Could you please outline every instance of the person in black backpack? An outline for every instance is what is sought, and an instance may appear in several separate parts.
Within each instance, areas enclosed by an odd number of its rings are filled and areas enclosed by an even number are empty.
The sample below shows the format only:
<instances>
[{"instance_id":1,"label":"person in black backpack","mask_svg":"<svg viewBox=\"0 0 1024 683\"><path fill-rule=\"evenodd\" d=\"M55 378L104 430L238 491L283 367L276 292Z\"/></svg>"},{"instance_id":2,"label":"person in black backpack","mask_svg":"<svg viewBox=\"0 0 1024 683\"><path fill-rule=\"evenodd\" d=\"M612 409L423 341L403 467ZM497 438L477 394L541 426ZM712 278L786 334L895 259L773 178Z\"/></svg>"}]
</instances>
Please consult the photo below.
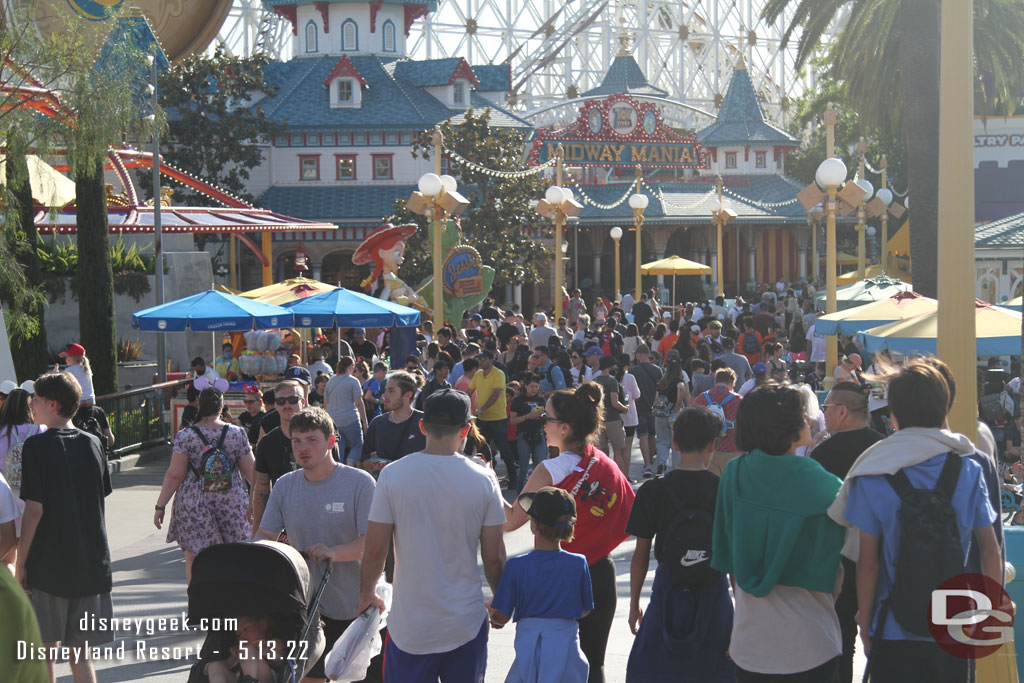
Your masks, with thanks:
<instances>
[{"instance_id":1,"label":"person in black backpack","mask_svg":"<svg viewBox=\"0 0 1024 683\"><path fill-rule=\"evenodd\" d=\"M868 449L853 466L829 514L857 528L859 535L857 555L858 622L872 682L923 680L936 683L963 683L969 680L968 660L948 654L936 641L930 628L929 611L933 591L950 578L967 573L971 539L980 551L981 573L1002 585L1002 559L993 523L999 518L989 494L982 466L974 459L975 447L965 436L943 429L950 404L950 387L940 371L929 362L917 361L906 364L888 383L888 400L896 433Z\"/></svg>"},{"instance_id":2,"label":"person in black backpack","mask_svg":"<svg viewBox=\"0 0 1024 683\"><path fill-rule=\"evenodd\" d=\"M636 637L628 660L626 681L658 682L663 681L726 682L735 680L735 668L727 654L734 615L726 575L711 568L713 526L719 477L707 470L722 425L719 417L703 407L683 410L673 424L673 445L682 454L677 468L662 477L643 483L638 492L625 530L637 539L631 563L629 625ZM640 607L640 596L649 565L652 542L658 565L646 614Z\"/></svg>"}]
</instances>

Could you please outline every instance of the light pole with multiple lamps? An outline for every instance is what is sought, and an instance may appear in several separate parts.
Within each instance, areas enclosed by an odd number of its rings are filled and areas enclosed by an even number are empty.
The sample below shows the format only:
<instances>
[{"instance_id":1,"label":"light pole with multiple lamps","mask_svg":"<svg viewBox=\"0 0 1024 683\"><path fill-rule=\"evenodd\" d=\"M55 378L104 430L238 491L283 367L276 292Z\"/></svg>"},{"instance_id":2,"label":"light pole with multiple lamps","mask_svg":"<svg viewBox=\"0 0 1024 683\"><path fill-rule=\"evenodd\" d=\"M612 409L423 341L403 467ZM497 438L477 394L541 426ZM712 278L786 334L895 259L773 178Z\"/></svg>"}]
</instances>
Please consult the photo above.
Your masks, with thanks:
<instances>
[{"instance_id":1,"label":"light pole with multiple lamps","mask_svg":"<svg viewBox=\"0 0 1024 683\"><path fill-rule=\"evenodd\" d=\"M865 167L866 144L862 136L857 147L859 163L858 170L858 178L855 182L865 193L863 197L857 204L857 220L856 229L858 237L858 250L857 254L858 272L858 280L864 280L866 269L866 244L865 233L867 228L866 223L866 212L865 208L866 202L872 198L874 191L873 184L864 177Z\"/></svg>"},{"instance_id":2,"label":"light pole with multiple lamps","mask_svg":"<svg viewBox=\"0 0 1024 683\"><path fill-rule=\"evenodd\" d=\"M556 151L556 182L546 190L544 199L539 201L536 208L537 212L546 218L553 220L555 228L554 243L554 312L555 324L562 315L563 245L562 232L563 226L569 217L578 216L582 209L582 205L575 201L572 191L562 186L563 176L564 148L560 143Z\"/></svg>"},{"instance_id":3,"label":"light pole with multiple lamps","mask_svg":"<svg viewBox=\"0 0 1024 683\"><path fill-rule=\"evenodd\" d=\"M649 203L649 198L640 192L641 186L641 170L639 165L636 165L636 192L629 197L628 203L633 212L636 237L635 272L635 292L634 296L636 301L640 300L642 292L641 268L642 264L642 228L644 221L644 211Z\"/></svg>"},{"instance_id":4,"label":"light pole with multiple lamps","mask_svg":"<svg viewBox=\"0 0 1024 683\"><path fill-rule=\"evenodd\" d=\"M716 296L724 296L724 266L723 243L723 230L726 222L737 215L722 197L722 179L719 175L717 183L717 198L713 197L708 201L707 205L712 215L713 221L716 226Z\"/></svg>"},{"instance_id":5,"label":"light pole with multiple lamps","mask_svg":"<svg viewBox=\"0 0 1024 683\"><path fill-rule=\"evenodd\" d=\"M418 191L413 193L407 202L407 208L417 214L427 217L433 224L432 245L433 283L432 317L435 330L440 330L444 323L443 294L443 261L444 257L442 244L443 222L446 216L458 216L469 206L469 202L458 192L456 179L449 175L440 175L443 138L441 131L435 128L432 136L435 172L422 175L418 182Z\"/></svg>"},{"instance_id":6,"label":"light pole with multiple lamps","mask_svg":"<svg viewBox=\"0 0 1024 683\"><path fill-rule=\"evenodd\" d=\"M621 299L620 262L620 240L623 235L622 227L616 226L610 229L610 235L614 242L614 269L615 292L613 300L617 301Z\"/></svg>"}]
</instances>

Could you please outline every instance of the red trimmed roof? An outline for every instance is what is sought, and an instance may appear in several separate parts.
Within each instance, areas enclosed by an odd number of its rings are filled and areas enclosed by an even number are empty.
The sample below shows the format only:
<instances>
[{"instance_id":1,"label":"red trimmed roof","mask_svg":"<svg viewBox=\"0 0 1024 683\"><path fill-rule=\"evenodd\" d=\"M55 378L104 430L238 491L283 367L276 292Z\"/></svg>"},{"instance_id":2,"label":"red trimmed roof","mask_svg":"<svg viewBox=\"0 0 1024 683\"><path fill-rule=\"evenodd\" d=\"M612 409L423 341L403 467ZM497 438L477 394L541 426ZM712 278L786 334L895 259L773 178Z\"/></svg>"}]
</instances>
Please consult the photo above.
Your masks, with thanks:
<instances>
[{"instance_id":1,"label":"red trimmed roof","mask_svg":"<svg viewBox=\"0 0 1024 683\"><path fill-rule=\"evenodd\" d=\"M479 82L469 63L464 58L459 60L459 62L454 71L450 81L449 80L449 85L454 84L456 79L461 78L471 81L474 86L479 86Z\"/></svg>"},{"instance_id":2,"label":"red trimmed roof","mask_svg":"<svg viewBox=\"0 0 1024 683\"><path fill-rule=\"evenodd\" d=\"M359 81L362 87L367 87L367 83L350 60L346 54L342 56L332 70L324 82L324 87L329 87L330 82L340 77L349 77L354 78Z\"/></svg>"}]
</instances>

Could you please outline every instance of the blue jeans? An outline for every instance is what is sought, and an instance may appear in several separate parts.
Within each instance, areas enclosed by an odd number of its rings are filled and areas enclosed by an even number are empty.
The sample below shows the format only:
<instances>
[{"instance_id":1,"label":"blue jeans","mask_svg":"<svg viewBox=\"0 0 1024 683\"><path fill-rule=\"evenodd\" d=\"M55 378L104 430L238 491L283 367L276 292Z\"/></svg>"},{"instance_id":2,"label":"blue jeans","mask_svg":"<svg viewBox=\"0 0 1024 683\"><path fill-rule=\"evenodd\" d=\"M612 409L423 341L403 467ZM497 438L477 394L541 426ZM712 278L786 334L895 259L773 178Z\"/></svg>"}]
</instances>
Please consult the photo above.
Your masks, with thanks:
<instances>
[{"instance_id":1,"label":"blue jeans","mask_svg":"<svg viewBox=\"0 0 1024 683\"><path fill-rule=\"evenodd\" d=\"M487 659L488 623L485 619L476 637L457 648L448 652L419 655L410 654L400 649L391 637L386 637L384 648L384 683L435 683L439 680L443 683L459 683L484 680Z\"/></svg>"},{"instance_id":2,"label":"blue jeans","mask_svg":"<svg viewBox=\"0 0 1024 683\"><path fill-rule=\"evenodd\" d=\"M672 426L677 416L676 412L669 417L655 417L655 430L657 449L657 453L654 465L663 465L668 469L674 468L678 462L678 455L673 447L672 436Z\"/></svg>"},{"instance_id":3,"label":"blue jeans","mask_svg":"<svg viewBox=\"0 0 1024 683\"><path fill-rule=\"evenodd\" d=\"M547 447L542 433L540 442L536 446L532 446L527 443L522 435L518 436L517 441L517 446L519 469L517 480L517 492L521 492L526 483L531 457L534 467L547 458Z\"/></svg>"},{"instance_id":4,"label":"blue jeans","mask_svg":"<svg viewBox=\"0 0 1024 683\"><path fill-rule=\"evenodd\" d=\"M362 456L363 444L363 435L359 419L345 426L337 427L338 437L338 446L343 464L356 465Z\"/></svg>"}]
</instances>

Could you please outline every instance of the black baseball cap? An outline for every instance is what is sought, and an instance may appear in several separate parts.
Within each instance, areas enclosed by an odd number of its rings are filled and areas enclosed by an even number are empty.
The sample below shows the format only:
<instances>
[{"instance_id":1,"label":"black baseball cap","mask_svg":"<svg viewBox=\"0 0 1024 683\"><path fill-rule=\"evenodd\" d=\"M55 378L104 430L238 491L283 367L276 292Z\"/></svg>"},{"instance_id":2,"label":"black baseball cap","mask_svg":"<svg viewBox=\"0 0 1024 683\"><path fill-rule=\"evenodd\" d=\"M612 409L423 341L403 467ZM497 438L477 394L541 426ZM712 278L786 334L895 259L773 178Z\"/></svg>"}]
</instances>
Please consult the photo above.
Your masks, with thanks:
<instances>
[{"instance_id":1,"label":"black baseball cap","mask_svg":"<svg viewBox=\"0 0 1024 683\"><path fill-rule=\"evenodd\" d=\"M492 350L484 348L478 355L482 358L486 358L491 360L495 360L495 354Z\"/></svg>"},{"instance_id":2,"label":"black baseball cap","mask_svg":"<svg viewBox=\"0 0 1024 683\"><path fill-rule=\"evenodd\" d=\"M600 369L603 370L617 366L618 364L617 360L613 356L609 355L605 355L601 357L599 364Z\"/></svg>"},{"instance_id":3,"label":"black baseball cap","mask_svg":"<svg viewBox=\"0 0 1024 683\"><path fill-rule=\"evenodd\" d=\"M424 423L442 426L456 426L461 427L469 424L471 417L471 404L469 396L463 392L448 388L444 388L430 394L424 403L422 419Z\"/></svg>"},{"instance_id":4,"label":"black baseball cap","mask_svg":"<svg viewBox=\"0 0 1024 683\"><path fill-rule=\"evenodd\" d=\"M529 516L539 523L558 529L565 529L572 528L576 520L576 507L575 500L566 490L550 486L540 488L536 492L524 493L518 497L518 503Z\"/></svg>"},{"instance_id":5,"label":"black baseball cap","mask_svg":"<svg viewBox=\"0 0 1024 683\"><path fill-rule=\"evenodd\" d=\"M285 379L293 380L297 381L305 386L309 386L312 382L311 374L307 368L299 366L294 366L287 369L284 375Z\"/></svg>"}]
</instances>

